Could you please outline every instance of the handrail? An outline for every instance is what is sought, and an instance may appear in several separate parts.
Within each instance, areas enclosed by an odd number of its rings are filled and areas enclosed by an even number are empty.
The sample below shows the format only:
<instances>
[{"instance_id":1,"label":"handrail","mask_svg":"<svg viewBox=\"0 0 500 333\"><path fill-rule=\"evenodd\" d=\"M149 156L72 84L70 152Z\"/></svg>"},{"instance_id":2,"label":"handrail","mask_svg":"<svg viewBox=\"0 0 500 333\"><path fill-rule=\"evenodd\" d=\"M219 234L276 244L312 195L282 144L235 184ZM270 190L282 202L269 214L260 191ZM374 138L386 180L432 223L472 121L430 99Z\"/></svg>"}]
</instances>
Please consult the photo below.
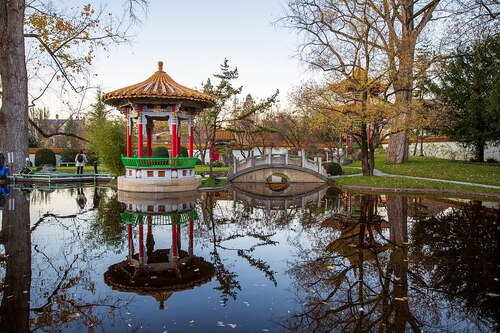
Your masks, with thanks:
<instances>
[{"instance_id":1,"label":"handrail","mask_svg":"<svg viewBox=\"0 0 500 333\"><path fill-rule=\"evenodd\" d=\"M134 157L129 157L121 156L122 163L124 164L126 168L142 168L173 169L194 168L198 160L198 157L182 157L168 158Z\"/></svg>"},{"instance_id":2,"label":"handrail","mask_svg":"<svg viewBox=\"0 0 500 333\"><path fill-rule=\"evenodd\" d=\"M122 213L122 222L126 224L131 224L135 226L141 224L148 224L140 218L145 217L152 217L152 225L178 225L183 224L187 222L196 220L198 219L198 215L195 209L187 211L183 212L159 213L153 214L134 212L126 211Z\"/></svg>"}]
</instances>

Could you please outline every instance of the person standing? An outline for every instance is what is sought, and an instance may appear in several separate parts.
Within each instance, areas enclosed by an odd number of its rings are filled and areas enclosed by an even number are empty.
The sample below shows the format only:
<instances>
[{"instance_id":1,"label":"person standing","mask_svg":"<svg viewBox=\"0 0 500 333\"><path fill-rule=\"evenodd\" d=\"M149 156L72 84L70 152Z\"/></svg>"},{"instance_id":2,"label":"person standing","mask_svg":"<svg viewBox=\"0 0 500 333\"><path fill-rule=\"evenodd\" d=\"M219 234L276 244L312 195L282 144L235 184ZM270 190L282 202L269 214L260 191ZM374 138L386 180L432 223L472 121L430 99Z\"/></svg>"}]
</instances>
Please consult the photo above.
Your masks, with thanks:
<instances>
[{"instance_id":1,"label":"person standing","mask_svg":"<svg viewBox=\"0 0 500 333\"><path fill-rule=\"evenodd\" d=\"M76 173L79 174L83 174L83 169L87 162L87 158L85 154L84 155L83 150L79 150L81 151L75 156L75 163L77 168Z\"/></svg>"}]
</instances>

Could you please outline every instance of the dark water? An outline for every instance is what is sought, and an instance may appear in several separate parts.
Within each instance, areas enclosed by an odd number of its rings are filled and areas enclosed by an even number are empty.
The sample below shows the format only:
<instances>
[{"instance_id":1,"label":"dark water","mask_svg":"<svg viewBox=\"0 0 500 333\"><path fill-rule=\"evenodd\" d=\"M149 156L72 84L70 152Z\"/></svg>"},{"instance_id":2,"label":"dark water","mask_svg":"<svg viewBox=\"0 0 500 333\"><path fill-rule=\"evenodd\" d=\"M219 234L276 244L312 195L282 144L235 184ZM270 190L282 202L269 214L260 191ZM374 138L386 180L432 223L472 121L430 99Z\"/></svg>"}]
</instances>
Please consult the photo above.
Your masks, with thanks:
<instances>
[{"instance_id":1,"label":"dark water","mask_svg":"<svg viewBox=\"0 0 500 333\"><path fill-rule=\"evenodd\" d=\"M134 197L105 188L86 187L49 190L3 190L1 215L0 275L1 283L0 332L372 332L492 332L500 328L500 215L498 203L446 198L425 198L348 194L336 189L276 188L250 187L222 192L194 193L180 197Z\"/></svg>"}]
</instances>

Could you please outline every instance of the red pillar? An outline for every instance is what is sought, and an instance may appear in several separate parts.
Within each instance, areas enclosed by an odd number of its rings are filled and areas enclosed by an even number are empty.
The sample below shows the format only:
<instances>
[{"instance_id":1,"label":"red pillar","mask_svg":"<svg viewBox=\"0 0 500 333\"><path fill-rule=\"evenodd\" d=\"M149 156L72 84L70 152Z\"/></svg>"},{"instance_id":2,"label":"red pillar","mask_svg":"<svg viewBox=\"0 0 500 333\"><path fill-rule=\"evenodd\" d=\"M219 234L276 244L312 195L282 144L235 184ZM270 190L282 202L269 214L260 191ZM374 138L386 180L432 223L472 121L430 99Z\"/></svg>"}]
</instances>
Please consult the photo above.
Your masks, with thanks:
<instances>
[{"instance_id":1,"label":"red pillar","mask_svg":"<svg viewBox=\"0 0 500 333\"><path fill-rule=\"evenodd\" d=\"M178 119L179 124L178 126L177 141L176 145L177 149L177 153L176 156L180 156L181 137L181 133L180 129L181 125L181 121L182 120Z\"/></svg>"},{"instance_id":2,"label":"red pillar","mask_svg":"<svg viewBox=\"0 0 500 333\"><path fill-rule=\"evenodd\" d=\"M368 144L370 144L371 138L371 124L368 124L367 129L367 136L368 136L367 140Z\"/></svg>"},{"instance_id":3,"label":"red pillar","mask_svg":"<svg viewBox=\"0 0 500 333\"><path fill-rule=\"evenodd\" d=\"M189 118L188 126L189 128L189 147L188 151L189 157L193 157L194 155L193 151L194 135L194 130L192 120L192 113Z\"/></svg>"},{"instance_id":4,"label":"red pillar","mask_svg":"<svg viewBox=\"0 0 500 333\"><path fill-rule=\"evenodd\" d=\"M137 149L138 152L137 155L140 159L143 155L142 149L143 143L143 133L142 114L142 106L139 106L138 117L138 132Z\"/></svg>"},{"instance_id":5,"label":"red pillar","mask_svg":"<svg viewBox=\"0 0 500 333\"><path fill-rule=\"evenodd\" d=\"M132 231L132 226L133 225L129 224L127 226L128 245L129 254L129 258L131 259L133 255L133 248Z\"/></svg>"},{"instance_id":6,"label":"red pillar","mask_svg":"<svg viewBox=\"0 0 500 333\"><path fill-rule=\"evenodd\" d=\"M130 112L128 108L126 113L127 117L127 137L126 148L127 146L126 155L127 157L131 157L132 155L132 120L129 114Z\"/></svg>"},{"instance_id":7,"label":"red pillar","mask_svg":"<svg viewBox=\"0 0 500 333\"><path fill-rule=\"evenodd\" d=\"M193 236L194 224L193 220L190 220L189 223L189 246L188 250L189 256L193 256Z\"/></svg>"},{"instance_id":8,"label":"red pillar","mask_svg":"<svg viewBox=\"0 0 500 333\"><path fill-rule=\"evenodd\" d=\"M175 220L173 218L171 227L172 231L172 253L173 259L177 257L178 243L177 237L178 238L177 232L177 228L175 224Z\"/></svg>"},{"instance_id":9,"label":"red pillar","mask_svg":"<svg viewBox=\"0 0 500 333\"><path fill-rule=\"evenodd\" d=\"M151 157L152 153L152 129L150 125L148 124L146 128L147 132L147 149L146 153L147 157Z\"/></svg>"},{"instance_id":10,"label":"red pillar","mask_svg":"<svg viewBox=\"0 0 500 333\"><path fill-rule=\"evenodd\" d=\"M171 156L172 158L178 156L176 155L177 151L177 119L175 111L175 106L172 106L172 117L171 121L172 125L171 142L172 149L171 150Z\"/></svg>"},{"instance_id":11,"label":"red pillar","mask_svg":"<svg viewBox=\"0 0 500 333\"><path fill-rule=\"evenodd\" d=\"M144 256L144 242L143 231L143 227L142 220L141 223L139 225L139 262L141 266L143 264Z\"/></svg>"}]
</instances>

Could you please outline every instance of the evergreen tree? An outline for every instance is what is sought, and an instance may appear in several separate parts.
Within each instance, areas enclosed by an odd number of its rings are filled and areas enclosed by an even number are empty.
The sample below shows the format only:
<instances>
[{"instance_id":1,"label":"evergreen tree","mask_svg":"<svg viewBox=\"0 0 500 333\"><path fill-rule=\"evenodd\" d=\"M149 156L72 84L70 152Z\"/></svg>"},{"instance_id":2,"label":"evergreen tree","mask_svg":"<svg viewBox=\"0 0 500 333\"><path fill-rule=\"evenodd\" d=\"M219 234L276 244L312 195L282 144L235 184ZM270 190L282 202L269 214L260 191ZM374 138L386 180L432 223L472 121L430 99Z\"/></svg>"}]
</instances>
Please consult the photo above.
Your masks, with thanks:
<instances>
[{"instance_id":1,"label":"evergreen tree","mask_svg":"<svg viewBox=\"0 0 500 333\"><path fill-rule=\"evenodd\" d=\"M440 95L446 105L450 106L448 113L448 120L446 125L443 129L444 134L449 135L451 139L464 143L474 148L474 156L477 161L484 162L484 150L488 144L494 144L500 142L500 68L498 64L500 57L500 36L491 36L475 41L473 45L458 49L446 63L442 74L440 87L435 87L436 92Z\"/></svg>"}]
</instances>

